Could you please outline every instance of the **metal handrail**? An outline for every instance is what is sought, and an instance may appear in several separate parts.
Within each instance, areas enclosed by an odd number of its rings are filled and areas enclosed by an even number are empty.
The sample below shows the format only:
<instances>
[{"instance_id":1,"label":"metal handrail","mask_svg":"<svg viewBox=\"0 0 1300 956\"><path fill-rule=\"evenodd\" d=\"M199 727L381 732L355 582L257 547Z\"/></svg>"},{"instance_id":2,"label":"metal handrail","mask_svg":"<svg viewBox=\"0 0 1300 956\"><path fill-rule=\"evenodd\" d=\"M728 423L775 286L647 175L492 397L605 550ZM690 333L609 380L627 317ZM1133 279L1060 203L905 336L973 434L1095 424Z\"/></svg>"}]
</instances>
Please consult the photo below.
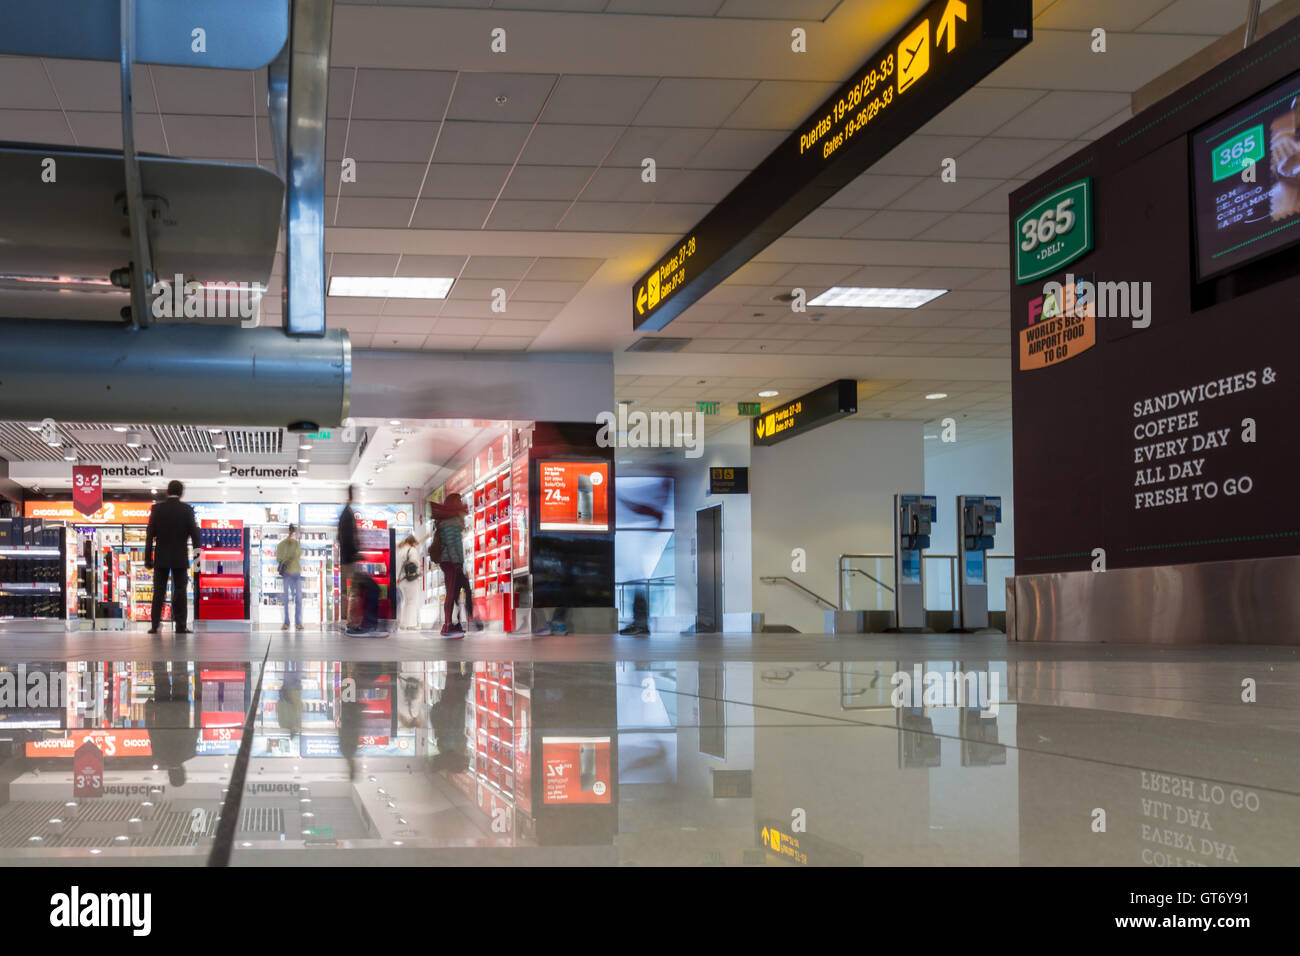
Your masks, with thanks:
<instances>
[{"instance_id":1,"label":"metal handrail","mask_svg":"<svg viewBox=\"0 0 1300 956\"><path fill-rule=\"evenodd\" d=\"M848 553L840 555L837 561L837 580L839 609L844 609L844 585L845 571L856 572L868 578L891 593L893 589L867 572L857 568L845 567L845 560L858 558L875 559L893 559L894 555L883 553ZM950 584L953 604L955 608L957 590L956 573L956 554L943 554L926 551L922 554L924 559L948 559L950 566ZM1014 559L1015 554L997 554L989 553L985 555L989 560L997 559Z\"/></svg>"},{"instance_id":2,"label":"metal handrail","mask_svg":"<svg viewBox=\"0 0 1300 956\"><path fill-rule=\"evenodd\" d=\"M792 586L803 592L818 602L833 610L839 610L833 603L802 585L799 584L787 576L762 576L759 580L764 583L770 584L780 582L787 583Z\"/></svg>"}]
</instances>

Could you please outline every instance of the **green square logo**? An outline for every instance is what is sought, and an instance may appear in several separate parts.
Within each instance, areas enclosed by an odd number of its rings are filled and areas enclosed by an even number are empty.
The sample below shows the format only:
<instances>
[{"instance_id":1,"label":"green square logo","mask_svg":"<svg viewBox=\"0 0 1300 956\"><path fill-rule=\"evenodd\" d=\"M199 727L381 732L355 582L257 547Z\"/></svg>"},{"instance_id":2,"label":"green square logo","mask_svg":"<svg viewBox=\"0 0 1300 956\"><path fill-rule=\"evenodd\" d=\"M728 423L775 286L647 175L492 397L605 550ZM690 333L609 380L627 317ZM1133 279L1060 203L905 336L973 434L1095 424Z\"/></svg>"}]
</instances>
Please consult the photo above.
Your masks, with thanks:
<instances>
[{"instance_id":1,"label":"green square logo","mask_svg":"<svg viewBox=\"0 0 1300 956\"><path fill-rule=\"evenodd\" d=\"M1016 244L1016 283L1022 284L1059 271L1092 249L1094 232L1092 220L1091 179L1085 178L1056 191L1021 214L1016 220L1013 239Z\"/></svg>"}]
</instances>

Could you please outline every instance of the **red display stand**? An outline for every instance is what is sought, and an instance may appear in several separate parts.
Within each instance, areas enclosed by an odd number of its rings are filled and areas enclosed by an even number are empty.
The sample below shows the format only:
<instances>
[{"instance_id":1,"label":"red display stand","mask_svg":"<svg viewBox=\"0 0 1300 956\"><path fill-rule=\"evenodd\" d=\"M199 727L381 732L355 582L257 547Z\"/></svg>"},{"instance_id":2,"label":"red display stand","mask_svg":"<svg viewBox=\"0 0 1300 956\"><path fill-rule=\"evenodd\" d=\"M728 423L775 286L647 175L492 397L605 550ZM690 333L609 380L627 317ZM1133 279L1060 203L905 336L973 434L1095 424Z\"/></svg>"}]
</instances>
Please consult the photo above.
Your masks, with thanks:
<instances>
[{"instance_id":1,"label":"red display stand","mask_svg":"<svg viewBox=\"0 0 1300 956\"><path fill-rule=\"evenodd\" d=\"M198 601L195 610L196 618L202 620L242 620L248 617L247 588L247 536L241 520L207 519L201 522L200 535L201 545L200 570L197 576Z\"/></svg>"}]
</instances>

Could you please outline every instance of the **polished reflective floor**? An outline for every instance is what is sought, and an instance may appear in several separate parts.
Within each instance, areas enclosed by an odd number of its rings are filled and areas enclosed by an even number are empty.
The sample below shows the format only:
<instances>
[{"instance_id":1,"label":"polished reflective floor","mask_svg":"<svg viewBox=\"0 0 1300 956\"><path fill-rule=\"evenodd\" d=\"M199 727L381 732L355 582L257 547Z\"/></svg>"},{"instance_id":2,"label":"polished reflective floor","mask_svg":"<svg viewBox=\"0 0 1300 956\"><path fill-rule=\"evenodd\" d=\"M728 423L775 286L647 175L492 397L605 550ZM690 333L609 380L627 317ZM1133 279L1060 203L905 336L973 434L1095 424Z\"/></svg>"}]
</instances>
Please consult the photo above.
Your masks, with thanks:
<instances>
[{"instance_id":1,"label":"polished reflective floor","mask_svg":"<svg viewBox=\"0 0 1300 956\"><path fill-rule=\"evenodd\" d=\"M206 633L183 640L132 633L8 634L0 636L0 861L7 863L202 865L220 842L222 814L235 815L231 865L612 864L653 866L988 865L1250 866L1300 861L1300 657L1290 648L1016 645L995 637L770 635L513 638L480 634L454 643L416 632L363 641L334 634Z\"/></svg>"}]
</instances>

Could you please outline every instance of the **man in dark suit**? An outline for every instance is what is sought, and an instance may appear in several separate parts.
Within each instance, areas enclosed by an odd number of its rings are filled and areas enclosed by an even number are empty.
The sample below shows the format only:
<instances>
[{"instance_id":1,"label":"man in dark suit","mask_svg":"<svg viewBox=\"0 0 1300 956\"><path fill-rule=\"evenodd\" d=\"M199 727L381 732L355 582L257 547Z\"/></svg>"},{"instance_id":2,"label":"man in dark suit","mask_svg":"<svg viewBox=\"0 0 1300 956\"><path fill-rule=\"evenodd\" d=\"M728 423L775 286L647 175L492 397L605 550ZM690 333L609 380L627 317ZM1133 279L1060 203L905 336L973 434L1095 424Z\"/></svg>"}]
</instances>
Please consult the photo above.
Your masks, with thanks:
<instances>
[{"instance_id":1,"label":"man in dark suit","mask_svg":"<svg viewBox=\"0 0 1300 956\"><path fill-rule=\"evenodd\" d=\"M145 556L146 567L154 571L154 583L150 634L158 633L169 573L172 581L172 617L177 634L190 633L186 626L187 618L188 557L186 543L191 541L197 553L200 547L200 532L192 507L180 501L185 487L180 481L173 480L168 483L166 499L153 506L147 528Z\"/></svg>"}]
</instances>

